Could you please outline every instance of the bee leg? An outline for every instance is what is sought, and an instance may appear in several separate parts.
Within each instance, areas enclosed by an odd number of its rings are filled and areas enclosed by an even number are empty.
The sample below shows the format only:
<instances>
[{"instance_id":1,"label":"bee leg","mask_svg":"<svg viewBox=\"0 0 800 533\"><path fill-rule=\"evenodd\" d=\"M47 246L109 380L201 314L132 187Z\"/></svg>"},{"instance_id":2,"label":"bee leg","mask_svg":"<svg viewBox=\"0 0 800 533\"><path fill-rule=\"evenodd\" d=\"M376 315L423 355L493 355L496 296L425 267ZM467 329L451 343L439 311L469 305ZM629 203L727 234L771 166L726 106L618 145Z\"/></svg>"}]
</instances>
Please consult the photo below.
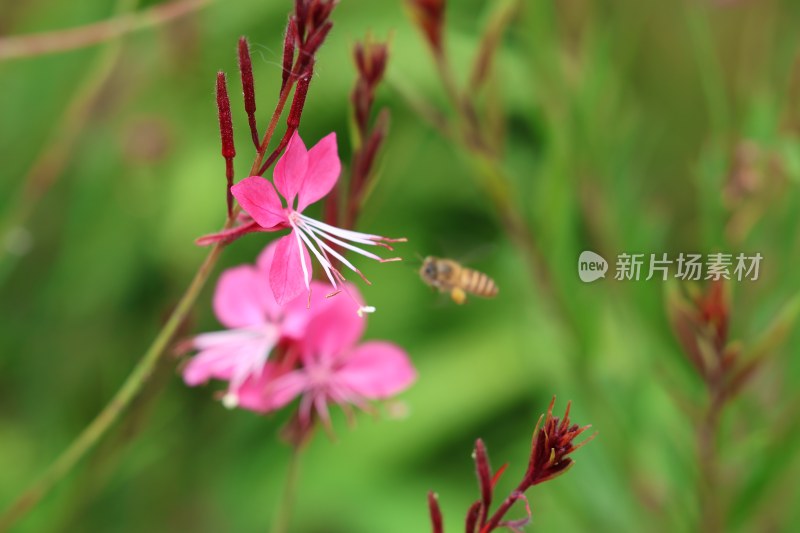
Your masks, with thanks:
<instances>
[{"instance_id":1,"label":"bee leg","mask_svg":"<svg viewBox=\"0 0 800 533\"><path fill-rule=\"evenodd\" d=\"M455 303L460 305L466 302L467 295L463 289L459 288L454 288L451 292L451 297Z\"/></svg>"}]
</instances>

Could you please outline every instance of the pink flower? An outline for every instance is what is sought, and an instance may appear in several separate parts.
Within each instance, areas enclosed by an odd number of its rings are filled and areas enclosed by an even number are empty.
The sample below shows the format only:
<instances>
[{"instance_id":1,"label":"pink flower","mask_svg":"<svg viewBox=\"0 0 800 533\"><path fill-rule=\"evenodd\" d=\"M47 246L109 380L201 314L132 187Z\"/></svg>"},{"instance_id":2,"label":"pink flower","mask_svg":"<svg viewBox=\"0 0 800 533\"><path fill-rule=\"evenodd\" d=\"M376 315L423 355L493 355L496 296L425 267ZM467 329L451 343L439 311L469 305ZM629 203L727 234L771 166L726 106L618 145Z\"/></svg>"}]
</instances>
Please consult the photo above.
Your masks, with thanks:
<instances>
[{"instance_id":1,"label":"pink flower","mask_svg":"<svg viewBox=\"0 0 800 533\"><path fill-rule=\"evenodd\" d=\"M313 314L304 298L299 298L282 307L277 303L267 281L267 273L271 272L277 247L273 244L267 247L259 257L256 266L245 265L229 269L221 275L214 294L213 305L217 318L228 330L201 334L192 339L192 346L200 352L190 360L183 372L184 381L191 387L215 379L230 381L228 391L223 400L227 406L235 406L238 402L237 391L245 381L261 375L271 351L282 340L297 340L303 336L308 322ZM301 291L304 284L301 279L294 279L295 284L299 282ZM306 252L305 262L310 268L310 259Z\"/></svg>"},{"instance_id":2,"label":"pink flower","mask_svg":"<svg viewBox=\"0 0 800 533\"><path fill-rule=\"evenodd\" d=\"M388 398L408 388L416 380L416 372L405 352L393 343L374 341L357 344L365 329L365 320L349 311L347 301L339 298L327 300L307 323L305 334L298 344L300 368L292 370L281 369L277 364L268 363L265 371L244 383L238 392L241 407L259 412L269 412L282 408L296 397L301 396L299 416L304 423L309 423L313 410L325 424L329 423L328 404L335 403L342 406L353 405L362 408L368 407L368 401ZM360 300L356 287L349 287L350 294Z\"/></svg>"},{"instance_id":3,"label":"pink flower","mask_svg":"<svg viewBox=\"0 0 800 533\"><path fill-rule=\"evenodd\" d=\"M405 241L338 228L313 219L303 214L305 208L327 195L337 182L341 169L335 134L331 132L308 151L299 135L295 133L289 142L285 152L275 165L273 175L274 185L260 176L251 176L234 185L231 192L245 211L250 215L261 231L277 231L289 226L291 233L278 240L273 263L269 273L270 286L278 304L290 302L304 290L311 291L309 269L299 257L309 249L320 263L336 293L344 288L344 277L333 264L330 258L334 258L369 282L353 264L333 247L337 246L381 262L399 260L399 258L384 259L356 245L381 246L391 250L390 242ZM375 309L362 306L358 311L370 311Z\"/></svg>"}]
</instances>

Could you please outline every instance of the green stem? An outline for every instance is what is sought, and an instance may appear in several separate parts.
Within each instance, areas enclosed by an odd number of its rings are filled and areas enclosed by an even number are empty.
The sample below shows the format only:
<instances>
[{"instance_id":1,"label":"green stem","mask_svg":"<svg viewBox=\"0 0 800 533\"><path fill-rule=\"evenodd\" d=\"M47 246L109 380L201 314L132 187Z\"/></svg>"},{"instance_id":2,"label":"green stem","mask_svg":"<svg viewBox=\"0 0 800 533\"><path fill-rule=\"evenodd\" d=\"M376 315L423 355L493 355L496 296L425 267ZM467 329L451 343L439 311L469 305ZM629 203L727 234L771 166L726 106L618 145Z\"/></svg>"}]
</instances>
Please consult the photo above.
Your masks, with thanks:
<instances>
[{"instance_id":1,"label":"green stem","mask_svg":"<svg viewBox=\"0 0 800 533\"><path fill-rule=\"evenodd\" d=\"M71 444L50 466L41 477L26 489L22 494L0 517L0 531L6 531L40 501L60 479L66 475L74 466L96 443L106 432L135 397L152 372L160 356L166 349L178 328L187 316L209 276L223 248L223 244L217 244L210 251L172 314L147 351L115 395L105 407Z\"/></svg>"},{"instance_id":2,"label":"green stem","mask_svg":"<svg viewBox=\"0 0 800 533\"><path fill-rule=\"evenodd\" d=\"M271 533L285 533L289 530L289 526L296 497L299 474L300 459L304 447L302 443L293 446L292 451L287 471L284 488L280 504L277 510L271 529Z\"/></svg>"},{"instance_id":3,"label":"green stem","mask_svg":"<svg viewBox=\"0 0 800 533\"><path fill-rule=\"evenodd\" d=\"M210 251L203 262L166 323L119 390L104 408L57 459L52 463L42 476L26 489L0 516L0 532L8 530L43 498L59 480L63 478L108 430L135 398L149 378L161 356L165 351L180 325L184 322L211 273L225 245L225 242L217 242ZM289 93L293 84L289 82L282 92L251 169L251 174L258 169L275 129L277 122L283 111ZM238 205L226 221L222 231L232 228L240 210Z\"/></svg>"}]
</instances>

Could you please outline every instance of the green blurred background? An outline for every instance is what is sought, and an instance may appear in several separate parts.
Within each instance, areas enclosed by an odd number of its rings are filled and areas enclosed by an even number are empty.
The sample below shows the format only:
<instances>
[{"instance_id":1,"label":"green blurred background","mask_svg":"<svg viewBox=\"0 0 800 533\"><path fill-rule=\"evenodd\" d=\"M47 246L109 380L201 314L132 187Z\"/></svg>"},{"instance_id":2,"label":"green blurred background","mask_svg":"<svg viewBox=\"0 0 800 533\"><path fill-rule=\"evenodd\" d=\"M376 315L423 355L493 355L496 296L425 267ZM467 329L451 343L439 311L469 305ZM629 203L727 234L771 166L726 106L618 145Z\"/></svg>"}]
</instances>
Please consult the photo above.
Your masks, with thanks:
<instances>
[{"instance_id":1,"label":"green blurred background","mask_svg":"<svg viewBox=\"0 0 800 533\"><path fill-rule=\"evenodd\" d=\"M555 393L559 414L570 399L575 423L592 424L599 437L575 456L577 464L567 475L529 491L536 531L697 531L698 474L694 433L706 400L704 385L687 363L668 326L664 282L579 282L576 271L577 254L589 248L612 260L618 253L760 252L764 257L759 281L734 283L732 336L750 344L800 287L800 31L800 3L789 1L654 1L526 0L501 45L488 104L501 106L507 127L503 163L573 322L568 326L551 313L477 183L464 151L411 111L402 94L411 90L446 111L444 94L422 40L400 1L342 0L334 13L335 27L321 52L300 131L309 144L336 130L345 162L349 156L349 94L355 77L350 48L370 31L379 39L392 37L388 77L377 103L392 110L392 127L381 160L381 179L358 224L363 231L408 238L400 265L357 262L374 284L362 291L379 312L370 317L367 338L389 339L406 347L420 373L417 384L393 408L377 419L362 414L353 428L335 414L336 442L317 434L303 461L292 531L312 533L428 531L427 490L438 491L448 531L460 531L466 509L478 494L470 454L476 437L485 439L494 466L511 463L497 494L506 494L524 472L533 426ZM218 3L168 24L128 35L81 128L58 130L56 125L109 44L0 63L0 220L14 223L0 262L0 503L4 508L73 438L109 400L155 335L207 252L192 241L219 228L224 218L224 177L213 92L215 71L226 70L230 78L241 178L252 158L236 72L236 40L246 34L252 43L260 122L265 124L279 88L282 33L291 2L242 1ZM19 526L18 531L262 531L272 519L282 489L289 450L276 436L287 415L268 417L224 409L213 397L219 385L188 389L175 371L179 361L167 356L127 417ZM794 331L724 415L718 444L727 529L734 531L788 531L799 522L800 430L800 336ZM0 4L0 35L21 34L76 26L112 17L112 3L39 1ZM500 287L499 297L456 306L419 282L416 254L454 256L491 275ZM447 42L458 78L465 78L494 1L459 0L448 7ZM18 228L20 184L43 153L56 163L44 170L53 180ZM270 236L257 233L226 249L218 269L253 260ZM219 328L210 309L213 281L204 289L185 335ZM750 174L738 189L741 168Z\"/></svg>"}]
</instances>

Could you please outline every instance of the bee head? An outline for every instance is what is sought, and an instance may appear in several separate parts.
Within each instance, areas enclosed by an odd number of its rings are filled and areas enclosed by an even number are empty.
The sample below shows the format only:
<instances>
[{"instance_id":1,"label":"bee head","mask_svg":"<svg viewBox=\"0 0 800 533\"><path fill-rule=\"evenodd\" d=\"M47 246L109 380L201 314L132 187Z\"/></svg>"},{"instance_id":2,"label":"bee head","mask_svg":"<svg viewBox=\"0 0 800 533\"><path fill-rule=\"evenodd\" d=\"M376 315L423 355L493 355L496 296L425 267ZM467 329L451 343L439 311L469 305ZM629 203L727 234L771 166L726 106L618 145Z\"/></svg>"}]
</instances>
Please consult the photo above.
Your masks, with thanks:
<instances>
[{"instance_id":1,"label":"bee head","mask_svg":"<svg viewBox=\"0 0 800 533\"><path fill-rule=\"evenodd\" d=\"M429 279L435 279L437 275L437 267L435 258L431 256L427 256L423 261L421 269L421 274L425 277Z\"/></svg>"}]
</instances>

